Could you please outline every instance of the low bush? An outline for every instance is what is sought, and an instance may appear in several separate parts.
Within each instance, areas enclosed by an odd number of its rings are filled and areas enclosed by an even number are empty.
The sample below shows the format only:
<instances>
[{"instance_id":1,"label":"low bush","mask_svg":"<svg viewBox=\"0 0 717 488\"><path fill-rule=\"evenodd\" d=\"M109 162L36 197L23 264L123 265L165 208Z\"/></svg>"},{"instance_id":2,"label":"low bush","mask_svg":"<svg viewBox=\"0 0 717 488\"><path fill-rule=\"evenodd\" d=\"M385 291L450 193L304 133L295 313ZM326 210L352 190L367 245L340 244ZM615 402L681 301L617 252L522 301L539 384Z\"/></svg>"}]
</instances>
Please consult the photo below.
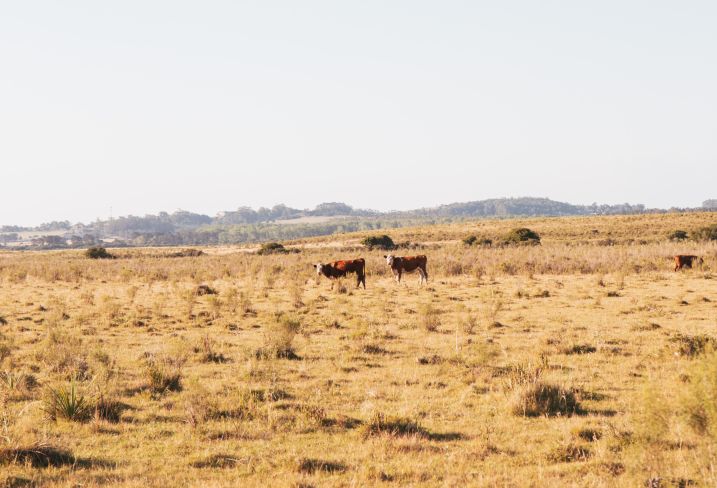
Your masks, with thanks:
<instances>
[{"instance_id":1,"label":"low bush","mask_svg":"<svg viewBox=\"0 0 717 488\"><path fill-rule=\"evenodd\" d=\"M686 231L680 230L676 230L668 234L668 239L672 241L682 241L688 238L688 234Z\"/></svg>"},{"instance_id":2,"label":"low bush","mask_svg":"<svg viewBox=\"0 0 717 488\"><path fill-rule=\"evenodd\" d=\"M260 249L257 252L258 255L284 254L292 253L296 253L300 252L299 249L289 249L285 248L282 244L275 242L269 242L261 245Z\"/></svg>"},{"instance_id":3,"label":"low bush","mask_svg":"<svg viewBox=\"0 0 717 488\"><path fill-rule=\"evenodd\" d=\"M536 245L540 244L540 236L535 232L527 228L517 228L510 231L503 239L503 244L508 245Z\"/></svg>"},{"instance_id":4,"label":"low bush","mask_svg":"<svg viewBox=\"0 0 717 488\"><path fill-rule=\"evenodd\" d=\"M369 236L365 238L360 243L370 250L376 249L387 250L393 250L397 247L391 237L387 235L380 236Z\"/></svg>"},{"instance_id":5,"label":"low bush","mask_svg":"<svg viewBox=\"0 0 717 488\"><path fill-rule=\"evenodd\" d=\"M492 240L484 237L479 237L475 235L471 235L461 240L464 245L469 247L474 246L487 247L491 247L493 242Z\"/></svg>"},{"instance_id":6,"label":"low bush","mask_svg":"<svg viewBox=\"0 0 717 488\"><path fill-rule=\"evenodd\" d=\"M115 256L111 254L103 247L90 247L85 252L85 257L92 259L114 259Z\"/></svg>"}]
</instances>

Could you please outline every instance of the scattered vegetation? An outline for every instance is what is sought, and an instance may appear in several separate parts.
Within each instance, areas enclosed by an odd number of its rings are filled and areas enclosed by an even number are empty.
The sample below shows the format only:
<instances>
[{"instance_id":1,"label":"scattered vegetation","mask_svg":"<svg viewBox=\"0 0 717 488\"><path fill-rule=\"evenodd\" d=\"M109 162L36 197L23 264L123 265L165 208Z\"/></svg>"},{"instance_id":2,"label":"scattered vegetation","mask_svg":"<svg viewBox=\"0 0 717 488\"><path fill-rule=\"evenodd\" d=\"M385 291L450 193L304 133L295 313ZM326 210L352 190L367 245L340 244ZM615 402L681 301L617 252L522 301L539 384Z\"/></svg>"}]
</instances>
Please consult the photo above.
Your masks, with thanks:
<instances>
[{"instance_id":1,"label":"scattered vegetation","mask_svg":"<svg viewBox=\"0 0 717 488\"><path fill-rule=\"evenodd\" d=\"M302 252L259 256L244 249L218 248L203 256L172 256L176 249L112 249L120 259L96 261L69 251L0 255L0 314L8 322L0 327L0 486L130 483L139 471L145 486L165 485L168 472L177 485L256 484L278 478L287 484L515 485L528 484L558 485L643 486L653 479L666 486L714 486L716 424L714 380L717 376L713 325L715 244L700 240L678 243L665 239L674 228L692 230L714 224L714 213L486 221L407 228L376 227L353 234L284 243ZM428 257L433 279L427 287L396 286L380 252L366 253L359 240L388 228L396 242L415 242ZM367 260L368 289L355 290L348 278L331 290L314 282L311 263L361 256ZM504 236L513 227L539 229L542 246L496 246L485 248L459 244L466 235ZM704 256L704 272L675 274L668 257L681 252ZM604 298L611 290L620 290L616 298Z\"/></svg>"}]
</instances>

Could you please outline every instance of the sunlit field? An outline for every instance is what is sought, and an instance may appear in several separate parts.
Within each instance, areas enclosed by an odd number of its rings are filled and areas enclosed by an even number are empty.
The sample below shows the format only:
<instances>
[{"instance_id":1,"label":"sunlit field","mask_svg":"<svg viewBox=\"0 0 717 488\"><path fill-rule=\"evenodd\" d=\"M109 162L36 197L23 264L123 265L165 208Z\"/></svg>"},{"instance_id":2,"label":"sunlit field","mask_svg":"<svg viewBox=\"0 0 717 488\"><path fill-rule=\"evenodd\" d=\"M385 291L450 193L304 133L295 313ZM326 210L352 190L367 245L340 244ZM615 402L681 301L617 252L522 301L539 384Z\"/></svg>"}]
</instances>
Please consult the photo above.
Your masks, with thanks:
<instances>
[{"instance_id":1,"label":"sunlit field","mask_svg":"<svg viewBox=\"0 0 717 488\"><path fill-rule=\"evenodd\" d=\"M358 243L367 233L342 235L283 243L299 252L260 256L247 247L202 248L203 255L185 257L174 248L109 250L117 259L90 260L80 251L0 253L0 486L305 486L717 486L717 302L717 244L706 241L668 241L668 233L717 224L715 212L642 216L493 220L382 231L402 246L394 255L427 254L429 283L420 287L415 273L396 284L380 250L367 250ZM368 289L356 289L353 275L334 283L316 277L312 264L365 257ZM529 227L543 238L538 246L498 246L501 236L516 227ZM702 268L674 272L674 254L695 254L705 258ZM494 240L494 246L467 246L460 241L471 234Z\"/></svg>"}]
</instances>

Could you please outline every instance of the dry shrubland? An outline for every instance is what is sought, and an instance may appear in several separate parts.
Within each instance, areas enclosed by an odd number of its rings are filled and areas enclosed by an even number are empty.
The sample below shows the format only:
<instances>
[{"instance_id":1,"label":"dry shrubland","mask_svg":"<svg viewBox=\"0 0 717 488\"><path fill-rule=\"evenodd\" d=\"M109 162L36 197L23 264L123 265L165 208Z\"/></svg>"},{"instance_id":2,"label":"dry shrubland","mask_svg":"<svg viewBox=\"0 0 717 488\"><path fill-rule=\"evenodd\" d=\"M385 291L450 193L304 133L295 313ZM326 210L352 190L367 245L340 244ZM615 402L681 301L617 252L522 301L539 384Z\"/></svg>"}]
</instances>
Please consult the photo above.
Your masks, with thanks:
<instances>
[{"instance_id":1,"label":"dry shrubland","mask_svg":"<svg viewBox=\"0 0 717 488\"><path fill-rule=\"evenodd\" d=\"M164 486L169 478L177 485L207 486L460 485L495 486L714 486L717 482L717 332L717 246L711 242L671 238L676 229L691 235L717 221L715 213L640 216L494 220L390 230L394 242L411 244L395 254L427 254L430 282L419 287L417 274L396 285L380 251L363 249L361 233L282 243L289 252L258 255L245 248L211 248L177 253L148 249L112 249L113 259L89 259L81 252L0 252L0 486L97 486L110 483L128 486ZM317 278L310 264L360 256L367 260L367 290L355 289L351 278L336 284ZM497 243L513 229L526 227L540 234L540 245L468 246L462 241L471 234ZM704 256L704 268L674 273L670 257L678 253Z\"/></svg>"}]
</instances>

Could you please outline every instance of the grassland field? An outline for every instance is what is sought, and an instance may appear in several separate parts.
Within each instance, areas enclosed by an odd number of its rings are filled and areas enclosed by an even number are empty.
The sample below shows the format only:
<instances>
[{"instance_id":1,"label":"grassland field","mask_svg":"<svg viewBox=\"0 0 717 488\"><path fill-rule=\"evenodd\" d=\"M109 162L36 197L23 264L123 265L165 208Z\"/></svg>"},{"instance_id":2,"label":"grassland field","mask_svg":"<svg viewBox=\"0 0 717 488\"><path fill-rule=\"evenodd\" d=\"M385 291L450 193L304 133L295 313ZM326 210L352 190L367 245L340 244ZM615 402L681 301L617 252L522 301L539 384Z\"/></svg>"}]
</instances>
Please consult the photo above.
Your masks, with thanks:
<instances>
[{"instance_id":1,"label":"grassland field","mask_svg":"<svg viewBox=\"0 0 717 488\"><path fill-rule=\"evenodd\" d=\"M427 254L429 282L421 287L416 273L396 284L379 251L363 249L359 243L366 232L285 242L301 252L260 256L247 247L203 248L205 256L169 257L175 249L111 249L118 259L90 260L79 251L0 252L0 486L312 486L651 486L717 486L717 243L667 240L668 232L717 224L717 212L656 215L485 220L384 231L406 246L395 254ZM362 256L367 260L367 290L356 289L353 277L333 283L315 276L312 264ZM541 246L467 247L460 240L473 233L496 240L513 227L528 227L542 235ZM672 255L695 254L704 257L703 268L673 272Z\"/></svg>"}]
</instances>

